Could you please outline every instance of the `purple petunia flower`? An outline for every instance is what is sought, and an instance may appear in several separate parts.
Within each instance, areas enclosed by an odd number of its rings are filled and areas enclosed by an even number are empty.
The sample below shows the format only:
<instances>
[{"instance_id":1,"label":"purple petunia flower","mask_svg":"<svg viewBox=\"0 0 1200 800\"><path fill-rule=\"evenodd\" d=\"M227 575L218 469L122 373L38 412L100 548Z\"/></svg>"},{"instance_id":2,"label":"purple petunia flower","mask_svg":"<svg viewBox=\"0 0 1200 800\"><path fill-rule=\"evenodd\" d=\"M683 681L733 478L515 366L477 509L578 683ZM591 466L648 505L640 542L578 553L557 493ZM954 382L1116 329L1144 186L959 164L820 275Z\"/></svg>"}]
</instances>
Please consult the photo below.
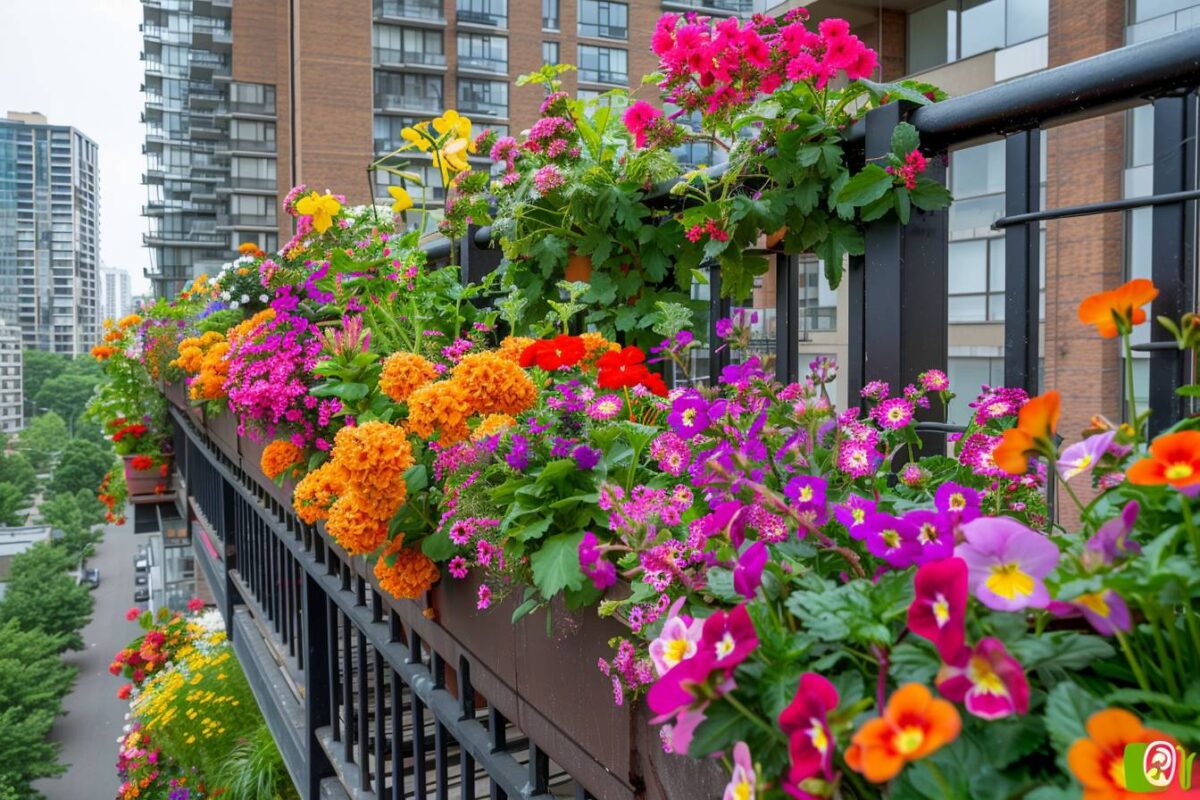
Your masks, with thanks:
<instances>
[{"instance_id":1,"label":"purple petunia flower","mask_svg":"<svg viewBox=\"0 0 1200 800\"><path fill-rule=\"evenodd\" d=\"M935 506L938 511L948 514L955 524L963 524L981 516L981 500L979 492L974 489L962 486L953 482L946 482L939 487L934 498Z\"/></svg>"},{"instance_id":2,"label":"purple petunia flower","mask_svg":"<svg viewBox=\"0 0 1200 800\"><path fill-rule=\"evenodd\" d=\"M916 560L917 564L940 560L951 556L954 549L954 524L952 518L946 513L925 509L916 509L906 513L903 519L917 527L917 540L922 549Z\"/></svg>"},{"instance_id":3,"label":"purple petunia flower","mask_svg":"<svg viewBox=\"0 0 1200 800\"><path fill-rule=\"evenodd\" d=\"M689 439L707 429L711 423L709 415L710 406L708 402L697 393L689 393L676 398L672 404L672 409L667 420L676 434L685 439Z\"/></svg>"},{"instance_id":4,"label":"purple petunia flower","mask_svg":"<svg viewBox=\"0 0 1200 800\"><path fill-rule=\"evenodd\" d=\"M796 476L789 481L784 490L785 496L790 500L798 514L812 525L817 526L824 524L828 519L828 510L826 502L826 492L827 484L825 479L818 476Z\"/></svg>"},{"instance_id":5,"label":"purple petunia flower","mask_svg":"<svg viewBox=\"0 0 1200 800\"><path fill-rule=\"evenodd\" d=\"M1014 519L1001 517L981 517L961 527L965 542L955 549L955 555L967 562L969 586L977 598L987 607L1001 611L1018 611L1028 607L1044 608L1051 599L1042 579L1054 569L1060 557L1058 546L1047 537L1028 528Z\"/></svg>"},{"instance_id":6,"label":"purple petunia flower","mask_svg":"<svg viewBox=\"0 0 1200 800\"><path fill-rule=\"evenodd\" d=\"M865 523L868 515L874 512L876 508L876 502L861 497L851 493L845 502L834 507L835 519L846 527L851 537L861 540L865 537L866 531Z\"/></svg>"}]
</instances>

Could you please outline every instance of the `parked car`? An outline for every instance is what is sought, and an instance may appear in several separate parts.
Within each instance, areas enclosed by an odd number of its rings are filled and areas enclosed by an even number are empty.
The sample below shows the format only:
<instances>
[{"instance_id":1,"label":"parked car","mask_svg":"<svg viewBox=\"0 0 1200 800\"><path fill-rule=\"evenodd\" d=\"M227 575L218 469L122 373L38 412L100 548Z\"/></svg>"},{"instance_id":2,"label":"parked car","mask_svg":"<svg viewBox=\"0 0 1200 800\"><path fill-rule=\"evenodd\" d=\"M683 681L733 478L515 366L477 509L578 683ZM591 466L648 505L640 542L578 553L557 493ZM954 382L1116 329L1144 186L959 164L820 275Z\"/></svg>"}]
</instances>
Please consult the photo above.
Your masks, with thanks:
<instances>
[{"instance_id":1,"label":"parked car","mask_svg":"<svg viewBox=\"0 0 1200 800\"><path fill-rule=\"evenodd\" d=\"M140 556L134 561L135 572L142 573L147 572L149 567L149 562L147 558Z\"/></svg>"},{"instance_id":2,"label":"parked car","mask_svg":"<svg viewBox=\"0 0 1200 800\"><path fill-rule=\"evenodd\" d=\"M93 568L82 570L78 581L80 585L87 585L92 590L98 588L100 581L100 573L99 569Z\"/></svg>"},{"instance_id":3,"label":"parked car","mask_svg":"<svg viewBox=\"0 0 1200 800\"><path fill-rule=\"evenodd\" d=\"M135 575L134 581L136 586L142 586L147 585L148 581L148 574L140 573Z\"/></svg>"},{"instance_id":4,"label":"parked car","mask_svg":"<svg viewBox=\"0 0 1200 800\"><path fill-rule=\"evenodd\" d=\"M150 595L148 587L139 587L135 589L134 596L134 602L148 602Z\"/></svg>"}]
</instances>

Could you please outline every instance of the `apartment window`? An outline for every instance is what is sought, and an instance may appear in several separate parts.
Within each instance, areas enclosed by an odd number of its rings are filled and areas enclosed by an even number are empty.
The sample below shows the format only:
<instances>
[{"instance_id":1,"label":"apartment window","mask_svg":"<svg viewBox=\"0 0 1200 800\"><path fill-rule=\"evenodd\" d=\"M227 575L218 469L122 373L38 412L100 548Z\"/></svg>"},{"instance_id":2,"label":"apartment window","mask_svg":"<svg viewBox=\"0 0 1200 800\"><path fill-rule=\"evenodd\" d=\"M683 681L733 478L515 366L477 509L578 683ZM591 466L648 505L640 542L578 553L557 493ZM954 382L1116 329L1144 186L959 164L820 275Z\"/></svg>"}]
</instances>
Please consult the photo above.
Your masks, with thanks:
<instances>
[{"instance_id":1,"label":"apartment window","mask_svg":"<svg viewBox=\"0 0 1200 800\"><path fill-rule=\"evenodd\" d=\"M559 0L542 0L542 26L544 30L549 30L558 31L560 28Z\"/></svg>"},{"instance_id":2,"label":"apartment window","mask_svg":"<svg viewBox=\"0 0 1200 800\"><path fill-rule=\"evenodd\" d=\"M423 118L409 116L375 115L374 120L374 149L376 154L380 155L394 151L404 144L401 133L404 128L410 127L423 120Z\"/></svg>"},{"instance_id":3,"label":"apartment window","mask_svg":"<svg viewBox=\"0 0 1200 800\"><path fill-rule=\"evenodd\" d=\"M501 36L467 33L459 33L457 39L457 59L459 67L499 74L507 74L507 39Z\"/></svg>"},{"instance_id":4,"label":"apartment window","mask_svg":"<svg viewBox=\"0 0 1200 800\"><path fill-rule=\"evenodd\" d=\"M586 82L628 85L628 52L622 49L584 45L578 47L579 59L579 79Z\"/></svg>"},{"instance_id":5,"label":"apartment window","mask_svg":"<svg viewBox=\"0 0 1200 800\"><path fill-rule=\"evenodd\" d=\"M230 135L231 143L234 149L273 150L276 138L276 125L272 122L238 119L232 119L230 123Z\"/></svg>"},{"instance_id":6,"label":"apartment window","mask_svg":"<svg viewBox=\"0 0 1200 800\"><path fill-rule=\"evenodd\" d=\"M230 159L230 176L234 187L256 189L276 189L276 160L235 156Z\"/></svg>"},{"instance_id":7,"label":"apartment window","mask_svg":"<svg viewBox=\"0 0 1200 800\"><path fill-rule=\"evenodd\" d=\"M276 87L267 85L243 83L231 83L229 93L229 99L232 110L255 110L270 114L275 113L276 93Z\"/></svg>"},{"instance_id":8,"label":"apartment window","mask_svg":"<svg viewBox=\"0 0 1200 800\"><path fill-rule=\"evenodd\" d=\"M821 260L806 256L800 262L799 306L803 330L832 332L837 330L837 291L830 290L824 278L824 266Z\"/></svg>"},{"instance_id":9,"label":"apartment window","mask_svg":"<svg viewBox=\"0 0 1200 800\"><path fill-rule=\"evenodd\" d=\"M950 389L955 395L948 407L948 420L951 424L966 425L970 420L974 411L968 406L979 394L982 386L1004 386L1004 359L1000 357L951 357L947 360L947 374L950 384Z\"/></svg>"},{"instance_id":10,"label":"apartment window","mask_svg":"<svg viewBox=\"0 0 1200 800\"><path fill-rule=\"evenodd\" d=\"M908 35L909 72L917 72L991 50L1012 46L1048 34L1048 0L942 0L925 8L910 12L907 25Z\"/></svg>"},{"instance_id":11,"label":"apartment window","mask_svg":"<svg viewBox=\"0 0 1200 800\"><path fill-rule=\"evenodd\" d=\"M457 17L459 21L476 24L503 27L507 25L507 0L457 0Z\"/></svg>"},{"instance_id":12,"label":"apartment window","mask_svg":"<svg viewBox=\"0 0 1200 800\"><path fill-rule=\"evenodd\" d=\"M554 65L560 63L560 52L559 43L554 41L543 41L542 46L542 58L543 64Z\"/></svg>"},{"instance_id":13,"label":"apartment window","mask_svg":"<svg viewBox=\"0 0 1200 800\"><path fill-rule=\"evenodd\" d=\"M628 40L628 4L606 0L579 0L578 15L579 13L578 32L580 36Z\"/></svg>"},{"instance_id":14,"label":"apartment window","mask_svg":"<svg viewBox=\"0 0 1200 800\"><path fill-rule=\"evenodd\" d=\"M416 64L440 66L446 64L442 31L402 27L376 24L373 28L374 60L376 64Z\"/></svg>"},{"instance_id":15,"label":"apartment window","mask_svg":"<svg viewBox=\"0 0 1200 800\"><path fill-rule=\"evenodd\" d=\"M443 108L443 78L438 75L423 75L408 73L392 73L376 72L374 76L375 90L375 107L384 110L412 110L420 112L440 112Z\"/></svg>"},{"instance_id":16,"label":"apartment window","mask_svg":"<svg viewBox=\"0 0 1200 800\"><path fill-rule=\"evenodd\" d=\"M420 184L383 171L375 172L377 197L387 197L387 186L401 186L407 190L417 205L430 202L444 200L446 194L439 171L431 165L417 163L406 167L404 171L416 174L420 180Z\"/></svg>"},{"instance_id":17,"label":"apartment window","mask_svg":"<svg viewBox=\"0 0 1200 800\"><path fill-rule=\"evenodd\" d=\"M260 220L269 220L266 224L273 224L275 217L275 201L273 197L233 194L230 198L230 211L233 216L256 218Z\"/></svg>"},{"instance_id":18,"label":"apartment window","mask_svg":"<svg viewBox=\"0 0 1200 800\"><path fill-rule=\"evenodd\" d=\"M508 82L459 78L458 83L458 110L464 113L506 117L508 113Z\"/></svg>"}]
</instances>

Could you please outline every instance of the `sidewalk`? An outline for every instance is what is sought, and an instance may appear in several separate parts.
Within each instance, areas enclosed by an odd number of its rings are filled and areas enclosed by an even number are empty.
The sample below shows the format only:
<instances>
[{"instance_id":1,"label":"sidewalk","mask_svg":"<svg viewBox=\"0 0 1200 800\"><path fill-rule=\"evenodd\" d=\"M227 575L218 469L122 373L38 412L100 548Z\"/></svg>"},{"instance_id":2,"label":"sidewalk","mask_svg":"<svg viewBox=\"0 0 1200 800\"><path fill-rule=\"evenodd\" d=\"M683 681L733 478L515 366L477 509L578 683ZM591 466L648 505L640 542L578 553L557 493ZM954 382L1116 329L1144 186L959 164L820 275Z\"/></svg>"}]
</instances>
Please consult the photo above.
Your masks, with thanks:
<instances>
[{"instance_id":1,"label":"sidewalk","mask_svg":"<svg viewBox=\"0 0 1200 800\"><path fill-rule=\"evenodd\" d=\"M138 540L133 533L132 517L124 526L105 526L105 537L87 566L100 569L101 583L95 591L96 604L92 622L82 631L86 649L65 655L66 660L80 668L74 691L65 700L66 715L56 721L51 737L63 743L60 761L70 766L60 778L39 780L34 786L50 800L108 800L114 797L119 786L115 768L117 739L122 730L127 704L115 697L121 682L107 671L114 653L135 637L140 630L136 623L126 621L124 613L133 603L133 559Z\"/></svg>"}]
</instances>

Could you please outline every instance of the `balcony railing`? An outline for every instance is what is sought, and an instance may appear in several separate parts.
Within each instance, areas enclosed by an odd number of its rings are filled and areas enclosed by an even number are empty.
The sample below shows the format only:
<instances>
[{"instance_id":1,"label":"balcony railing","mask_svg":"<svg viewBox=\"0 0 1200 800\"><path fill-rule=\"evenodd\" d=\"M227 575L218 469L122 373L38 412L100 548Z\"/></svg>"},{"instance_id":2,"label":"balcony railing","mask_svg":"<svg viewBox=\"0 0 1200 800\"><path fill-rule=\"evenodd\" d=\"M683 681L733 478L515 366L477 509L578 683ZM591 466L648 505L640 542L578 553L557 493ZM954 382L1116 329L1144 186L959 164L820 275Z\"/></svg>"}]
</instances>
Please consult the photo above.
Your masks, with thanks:
<instances>
[{"instance_id":1,"label":"balcony railing","mask_svg":"<svg viewBox=\"0 0 1200 800\"><path fill-rule=\"evenodd\" d=\"M420 2L420 0L373 0L374 15L378 18L412 19L430 21L444 21L443 4L436 2Z\"/></svg>"},{"instance_id":2,"label":"balcony railing","mask_svg":"<svg viewBox=\"0 0 1200 800\"><path fill-rule=\"evenodd\" d=\"M479 71L494 75L506 75L508 68L508 62L506 58L501 58L477 55L465 55L460 53L457 58L457 64L460 69L467 69Z\"/></svg>"},{"instance_id":3,"label":"balcony railing","mask_svg":"<svg viewBox=\"0 0 1200 800\"><path fill-rule=\"evenodd\" d=\"M404 50L392 48L383 48L375 47L373 51L374 64L379 65L412 66L447 66L446 54L419 50Z\"/></svg>"},{"instance_id":4,"label":"balcony railing","mask_svg":"<svg viewBox=\"0 0 1200 800\"><path fill-rule=\"evenodd\" d=\"M601 38L617 40L628 40L628 28L623 26L604 25L600 24L580 22L578 25L578 32L579 36L596 38Z\"/></svg>"},{"instance_id":5,"label":"balcony railing","mask_svg":"<svg viewBox=\"0 0 1200 800\"><path fill-rule=\"evenodd\" d=\"M441 111L442 101L435 97L429 97L413 94L376 94L375 109L387 111L403 111L407 110L428 111Z\"/></svg>"},{"instance_id":6,"label":"balcony railing","mask_svg":"<svg viewBox=\"0 0 1200 800\"><path fill-rule=\"evenodd\" d=\"M713 13L718 13L742 15L748 15L754 13L755 7L753 0L663 0L663 6L667 8L678 8L684 10L701 10Z\"/></svg>"},{"instance_id":7,"label":"balcony railing","mask_svg":"<svg viewBox=\"0 0 1200 800\"><path fill-rule=\"evenodd\" d=\"M508 117L508 103L497 103L469 96L460 96L458 100L458 110L473 115L481 115L495 117Z\"/></svg>"},{"instance_id":8,"label":"balcony railing","mask_svg":"<svg viewBox=\"0 0 1200 800\"><path fill-rule=\"evenodd\" d=\"M273 140L269 141L249 139L230 139L228 142L228 150L236 151L274 153L277 149L277 143Z\"/></svg>"},{"instance_id":9,"label":"balcony railing","mask_svg":"<svg viewBox=\"0 0 1200 800\"><path fill-rule=\"evenodd\" d=\"M578 73L580 82L608 84L619 86L624 86L628 85L628 73L609 70L594 69L588 68L580 68Z\"/></svg>"},{"instance_id":10,"label":"balcony railing","mask_svg":"<svg viewBox=\"0 0 1200 800\"><path fill-rule=\"evenodd\" d=\"M507 24L507 15L485 11L480 9L462 8L461 7L456 10L456 18L459 22L496 27L505 27Z\"/></svg>"}]
</instances>

